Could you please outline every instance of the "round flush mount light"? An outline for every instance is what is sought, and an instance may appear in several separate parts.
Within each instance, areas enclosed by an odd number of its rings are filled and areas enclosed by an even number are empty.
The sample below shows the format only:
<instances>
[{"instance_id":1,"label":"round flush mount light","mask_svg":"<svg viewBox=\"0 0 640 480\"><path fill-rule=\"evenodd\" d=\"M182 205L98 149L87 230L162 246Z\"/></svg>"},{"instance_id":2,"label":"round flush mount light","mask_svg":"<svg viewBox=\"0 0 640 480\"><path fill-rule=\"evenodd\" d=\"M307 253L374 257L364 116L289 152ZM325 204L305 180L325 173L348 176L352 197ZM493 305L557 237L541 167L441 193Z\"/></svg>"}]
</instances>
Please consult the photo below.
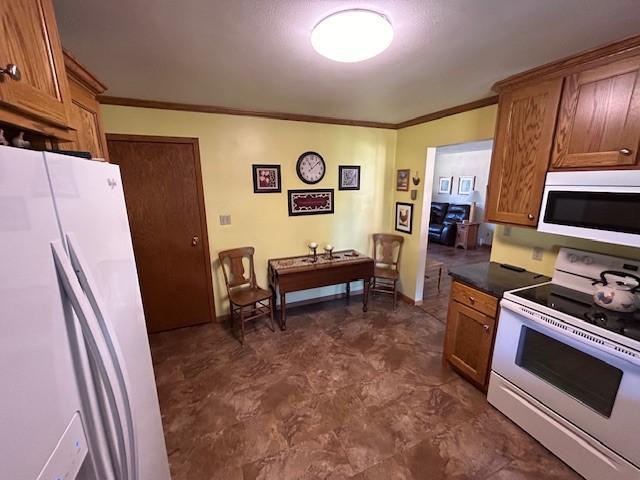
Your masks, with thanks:
<instances>
[{"instance_id":1,"label":"round flush mount light","mask_svg":"<svg viewBox=\"0 0 640 480\"><path fill-rule=\"evenodd\" d=\"M332 60L340 62L359 62L376 56L384 51L390 44L393 38L393 27L385 16L374 11L358 9L337 12L325 18L314 27L311 36L311 42L314 49L320 54Z\"/></svg>"}]
</instances>

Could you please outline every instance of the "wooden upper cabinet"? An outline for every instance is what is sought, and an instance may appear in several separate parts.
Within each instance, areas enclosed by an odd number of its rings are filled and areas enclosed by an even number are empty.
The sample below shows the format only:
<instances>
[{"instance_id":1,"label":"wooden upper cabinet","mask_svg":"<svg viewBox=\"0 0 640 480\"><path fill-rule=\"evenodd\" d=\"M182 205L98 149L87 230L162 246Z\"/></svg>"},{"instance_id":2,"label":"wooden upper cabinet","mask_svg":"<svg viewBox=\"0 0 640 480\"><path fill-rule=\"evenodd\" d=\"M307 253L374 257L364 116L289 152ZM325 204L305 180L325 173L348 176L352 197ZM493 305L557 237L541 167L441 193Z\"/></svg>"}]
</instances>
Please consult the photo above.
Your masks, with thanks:
<instances>
[{"instance_id":1,"label":"wooden upper cabinet","mask_svg":"<svg viewBox=\"0 0 640 480\"><path fill-rule=\"evenodd\" d=\"M65 130L69 125L69 95L66 77L64 71L63 55L51 0L1 0L0 5L0 65L16 64L22 77L16 81L5 74L0 82L0 103L6 108L0 114L0 120L15 124L29 129L42 130L32 121L43 122Z\"/></svg>"},{"instance_id":2,"label":"wooden upper cabinet","mask_svg":"<svg viewBox=\"0 0 640 480\"><path fill-rule=\"evenodd\" d=\"M487 203L487 221L492 222L532 226L537 225L541 204L546 172L548 168L554 136L554 130L562 86L562 78L550 80L504 91L500 94L498 118L490 174Z\"/></svg>"},{"instance_id":3,"label":"wooden upper cabinet","mask_svg":"<svg viewBox=\"0 0 640 480\"><path fill-rule=\"evenodd\" d=\"M108 160L107 142L100 115L100 105L96 96L101 94L107 89L104 85L69 53L65 50L64 59L71 96L71 125L75 130L72 141L59 144L60 148L74 150L90 152L94 158L101 158Z\"/></svg>"},{"instance_id":4,"label":"wooden upper cabinet","mask_svg":"<svg viewBox=\"0 0 640 480\"><path fill-rule=\"evenodd\" d=\"M638 149L640 137L640 55L626 59L581 71L567 77L564 88L551 166L553 170L568 169L638 168Z\"/></svg>"}]
</instances>

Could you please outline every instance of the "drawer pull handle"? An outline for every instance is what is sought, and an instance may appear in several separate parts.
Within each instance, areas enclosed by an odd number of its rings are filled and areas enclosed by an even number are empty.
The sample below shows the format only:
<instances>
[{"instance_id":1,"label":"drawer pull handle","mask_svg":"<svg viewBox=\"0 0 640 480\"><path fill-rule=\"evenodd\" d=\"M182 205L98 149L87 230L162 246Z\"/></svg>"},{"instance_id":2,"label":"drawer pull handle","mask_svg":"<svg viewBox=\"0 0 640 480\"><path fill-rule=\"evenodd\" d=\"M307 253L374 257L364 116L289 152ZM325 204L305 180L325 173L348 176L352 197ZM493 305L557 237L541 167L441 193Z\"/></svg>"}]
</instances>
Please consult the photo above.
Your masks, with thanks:
<instances>
[{"instance_id":1,"label":"drawer pull handle","mask_svg":"<svg viewBox=\"0 0 640 480\"><path fill-rule=\"evenodd\" d=\"M627 148L623 148L619 150L619 153L623 155L627 156L631 155L632 152L633 151Z\"/></svg>"},{"instance_id":2,"label":"drawer pull handle","mask_svg":"<svg viewBox=\"0 0 640 480\"><path fill-rule=\"evenodd\" d=\"M0 68L0 77L1 79L4 75L8 75L12 80L17 81L21 80L21 73L17 65L13 64L7 64L5 68Z\"/></svg>"},{"instance_id":3,"label":"drawer pull handle","mask_svg":"<svg viewBox=\"0 0 640 480\"><path fill-rule=\"evenodd\" d=\"M476 299L474 297L470 296L468 298L471 303L475 303Z\"/></svg>"}]
</instances>

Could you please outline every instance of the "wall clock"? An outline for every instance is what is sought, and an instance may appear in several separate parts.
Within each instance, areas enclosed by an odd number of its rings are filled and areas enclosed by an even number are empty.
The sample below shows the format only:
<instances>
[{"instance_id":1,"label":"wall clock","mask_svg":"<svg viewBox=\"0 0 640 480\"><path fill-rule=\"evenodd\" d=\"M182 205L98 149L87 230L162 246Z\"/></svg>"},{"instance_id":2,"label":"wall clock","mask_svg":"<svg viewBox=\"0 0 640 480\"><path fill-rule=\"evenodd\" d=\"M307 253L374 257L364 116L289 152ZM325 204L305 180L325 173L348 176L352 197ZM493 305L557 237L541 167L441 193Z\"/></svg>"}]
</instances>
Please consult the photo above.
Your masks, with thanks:
<instances>
[{"instance_id":1,"label":"wall clock","mask_svg":"<svg viewBox=\"0 0 640 480\"><path fill-rule=\"evenodd\" d=\"M321 181L325 174L326 166L322 156L318 153L309 151L302 154L298 159L296 167L296 170L299 177L304 183L311 184L315 184Z\"/></svg>"}]
</instances>

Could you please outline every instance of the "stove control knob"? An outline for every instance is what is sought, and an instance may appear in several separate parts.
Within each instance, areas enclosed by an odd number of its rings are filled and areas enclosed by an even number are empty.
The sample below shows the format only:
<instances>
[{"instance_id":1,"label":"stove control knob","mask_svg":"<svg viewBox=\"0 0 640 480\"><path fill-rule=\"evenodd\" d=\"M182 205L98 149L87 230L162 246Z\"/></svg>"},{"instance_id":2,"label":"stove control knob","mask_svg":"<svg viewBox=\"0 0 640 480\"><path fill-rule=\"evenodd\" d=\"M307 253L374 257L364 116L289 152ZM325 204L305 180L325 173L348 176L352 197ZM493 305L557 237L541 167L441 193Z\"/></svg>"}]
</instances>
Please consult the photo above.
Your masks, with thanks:
<instances>
[{"instance_id":1,"label":"stove control knob","mask_svg":"<svg viewBox=\"0 0 640 480\"><path fill-rule=\"evenodd\" d=\"M584 256L582 260L585 265L590 265L594 263L594 259L591 257L587 255L585 256Z\"/></svg>"},{"instance_id":2,"label":"stove control knob","mask_svg":"<svg viewBox=\"0 0 640 480\"><path fill-rule=\"evenodd\" d=\"M568 257L569 262L571 263L575 263L579 261L580 259L580 257L578 255L574 254L570 254Z\"/></svg>"}]
</instances>

